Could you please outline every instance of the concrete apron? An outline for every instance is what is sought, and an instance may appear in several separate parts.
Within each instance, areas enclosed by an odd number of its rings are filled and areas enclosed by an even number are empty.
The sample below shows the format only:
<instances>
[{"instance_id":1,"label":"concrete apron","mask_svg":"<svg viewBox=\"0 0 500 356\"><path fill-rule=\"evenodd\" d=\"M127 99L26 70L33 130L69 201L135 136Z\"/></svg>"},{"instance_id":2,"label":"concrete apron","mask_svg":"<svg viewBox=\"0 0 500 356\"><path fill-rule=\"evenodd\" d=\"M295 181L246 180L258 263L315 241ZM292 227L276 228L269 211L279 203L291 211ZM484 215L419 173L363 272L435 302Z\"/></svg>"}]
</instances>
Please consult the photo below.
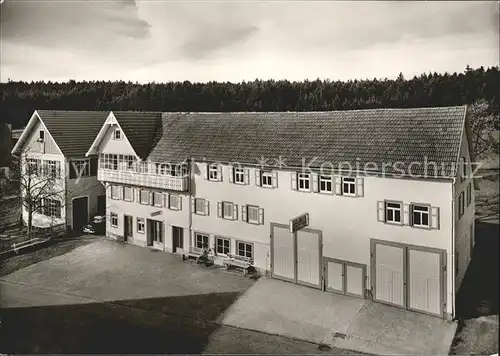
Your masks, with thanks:
<instances>
[{"instance_id":1,"label":"concrete apron","mask_svg":"<svg viewBox=\"0 0 500 356\"><path fill-rule=\"evenodd\" d=\"M355 351L381 355L414 354L448 354L456 328L456 323L450 323L435 317L364 300L326 292L294 284L262 277L256 284L246 291L218 320L222 324L274 334Z\"/></svg>"}]
</instances>

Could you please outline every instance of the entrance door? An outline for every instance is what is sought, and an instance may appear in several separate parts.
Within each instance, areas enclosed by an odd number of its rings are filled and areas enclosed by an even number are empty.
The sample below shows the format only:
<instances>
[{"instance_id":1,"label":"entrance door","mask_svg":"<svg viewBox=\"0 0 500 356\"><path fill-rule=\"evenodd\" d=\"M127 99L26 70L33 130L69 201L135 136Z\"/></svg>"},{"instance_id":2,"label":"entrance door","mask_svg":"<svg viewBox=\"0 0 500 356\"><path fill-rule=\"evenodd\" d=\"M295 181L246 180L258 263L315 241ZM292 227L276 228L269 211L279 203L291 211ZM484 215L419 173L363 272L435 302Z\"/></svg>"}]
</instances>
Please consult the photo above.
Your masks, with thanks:
<instances>
[{"instance_id":1,"label":"entrance door","mask_svg":"<svg viewBox=\"0 0 500 356\"><path fill-rule=\"evenodd\" d=\"M273 278L280 279L310 286L321 288L322 272L320 264L322 259L321 246L321 235L320 231L308 229L303 229L295 233L289 233L289 226L271 223L271 228L271 269Z\"/></svg>"},{"instance_id":2,"label":"entrance door","mask_svg":"<svg viewBox=\"0 0 500 356\"><path fill-rule=\"evenodd\" d=\"M88 221L88 197L81 197L73 199L72 204L72 226L73 230L79 231L83 229L83 227Z\"/></svg>"},{"instance_id":3,"label":"entrance door","mask_svg":"<svg viewBox=\"0 0 500 356\"><path fill-rule=\"evenodd\" d=\"M129 238L132 237L133 233L133 222L132 216L124 215L124 242L130 241L129 240Z\"/></svg>"},{"instance_id":4,"label":"entrance door","mask_svg":"<svg viewBox=\"0 0 500 356\"><path fill-rule=\"evenodd\" d=\"M99 215L105 215L106 211L106 196L104 195L101 195L97 196L97 211Z\"/></svg>"},{"instance_id":5,"label":"entrance door","mask_svg":"<svg viewBox=\"0 0 500 356\"><path fill-rule=\"evenodd\" d=\"M147 219L147 245L150 246L154 246L159 247L163 245L163 222L154 220Z\"/></svg>"},{"instance_id":6,"label":"entrance door","mask_svg":"<svg viewBox=\"0 0 500 356\"><path fill-rule=\"evenodd\" d=\"M176 253L183 253L183 228L175 226L172 226L173 247L173 252Z\"/></svg>"}]
</instances>

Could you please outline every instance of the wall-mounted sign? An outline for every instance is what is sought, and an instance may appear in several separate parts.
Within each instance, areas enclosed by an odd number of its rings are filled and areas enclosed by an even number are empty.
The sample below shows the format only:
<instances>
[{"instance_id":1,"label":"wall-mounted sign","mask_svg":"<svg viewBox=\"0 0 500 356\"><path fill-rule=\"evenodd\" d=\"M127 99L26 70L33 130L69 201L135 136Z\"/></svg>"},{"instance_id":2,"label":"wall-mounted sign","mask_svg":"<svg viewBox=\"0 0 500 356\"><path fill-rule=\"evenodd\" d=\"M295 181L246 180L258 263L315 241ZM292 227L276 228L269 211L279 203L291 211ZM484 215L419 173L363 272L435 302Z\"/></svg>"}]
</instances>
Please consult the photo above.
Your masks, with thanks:
<instances>
[{"instance_id":1,"label":"wall-mounted sign","mask_svg":"<svg viewBox=\"0 0 500 356\"><path fill-rule=\"evenodd\" d=\"M290 220L289 226L291 234L309 225L309 214L305 213Z\"/></svg>"},{"instance_id":2,"label":"wall-mounted sign","mask_svg":"<svg viewBox=\"0 0 500 356\"><path fill-rule=\"evenodd\" d=\"M157 216L162 214L162 211L160 210L155 212L154 212L149 215L152 217Z\"/></svg>"}]
</instances>

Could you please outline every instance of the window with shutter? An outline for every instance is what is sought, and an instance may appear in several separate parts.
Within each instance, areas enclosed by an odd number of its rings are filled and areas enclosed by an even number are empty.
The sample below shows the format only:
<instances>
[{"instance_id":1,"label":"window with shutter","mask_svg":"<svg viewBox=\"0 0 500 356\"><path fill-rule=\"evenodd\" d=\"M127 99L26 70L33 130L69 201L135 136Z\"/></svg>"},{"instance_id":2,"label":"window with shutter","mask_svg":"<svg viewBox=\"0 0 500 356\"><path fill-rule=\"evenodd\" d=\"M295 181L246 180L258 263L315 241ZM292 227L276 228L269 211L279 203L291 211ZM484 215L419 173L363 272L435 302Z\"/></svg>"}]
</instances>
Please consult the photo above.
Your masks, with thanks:
<instances>
[{"instance_id":1,"label":"window with shutter","mask_svg":"<svg viewBox=\"0 0 500 356\"><path fill-rule=\"evenodd\" d=\"M236 250L237 255L244 257L253 259L253 244L251 243L244 242L238 241L237 244L237 252Z\"/></svg>"},{"instance_id":2,"label":"window with shutter","mask_svg":"<svg viewBox=\"0 0 500 356\"><path fill-rule=\"evenodd\" d=\"M162 207L162 193L156 192L154 192L153 199L153 205L157 207Z\"/></svg>"},{"instance_id":3,"label":"window with shutter","mask_svg":"<svg viewBox=\"0 0 500 356\"><path fill-rule=\"evenodd\" d=\"M129 201L133 201L133 189L130 187L124 187L124 200Z\"/></svg>"},{"instance_id":4,"label":"window with shutter","mask_svg":"<svg viewBox=\"0 0 500 356\"><path fill-rule=\"evenodd\" d=\"M297 173L297 179L298 183L297 186L299 191L310 191L310 180L311 182L310 174L308 173Z\"/></svg>"},{"instance_id":5,"label":"window with shutter","mask_svg":"<svg viewBox=\"0 0 500 356\"><path fill-rule=\"evenodd\" d=\"M226 238L218 237L216 239L216 248L217 254L226 254L230 253L230 240Z\"/></svg>"},{"instance_id":6,"label":"window with shutter","mask_svg":"<svg viewBox=\"0 0 500 356\"><path fill-rule=\"evenodd\" d=\"M225 219L233 219L233 203L229 202L222 202L222 217Z\"/></svg>"},{"instance_id":7,"label":"window with shutter","mask_svg":"<svg viewBox=\"0 0 500 356\"><path fill-rule=\"evenodd\" d=\"M197 214L201 215L205 215L205 199L197 198L195 200L195 209L194 213Z\"/></svg>"},{"instance_id":8,"label":"window with shutter","mask_svg":"<svg viewBox=\"0 0 500 356\"><path fill-rule=\"evenodd\" d=\"M145 205L149 204L149 191L145 190L140 190L140 203Z\"/></svg>"},{"instance_id":9,"label":"window with shutter","mask_svg":"<svg viewBox=\"0 0 500 356\"><path fill-rule=\"evenodd\" d=\"M210 181L218 181L219 179L219 170L217 165L216 165L213 164L208 166L208 177Z\"/></svg>"},{"instance_id":10,"label":"window with shutter","mask_svg":"<svg viewBox=\"0 0 500 356\"><path fill-rule=\"evenodd\" d=\"M351 177L342 177L342 195L347 195L352 196L356 195L356 179Z\"/></svg>"},{"instance_id":11,"label":"window with shutter","mask_svg":"<svg viewBox=\"0 0 500 356\"><path fill-rule=\"evenodd\" d=\"M241 184L245 184L245 179L244 168L238 167L233 167L233 177L234 183Z\"/></svg>"},{"instance_id":12,"label":"window with shutter","mask_svg":"<svg viewBox=\"0 0 500 356\"><path fill-rule=\"evenodd\" d=\"M419 227L430 227L430 215L429 206L412 204L411 206L412 226Z\"/></svg>"},{"instance_id":13,"label":"window with shutter","mask_svg":"<svg viewBox=\"0 0 500 356\"><path fill-rule=\"evenodd\" d=\"M391 202L386 202L385 205L385 221L389 223L401 224L402 222L402 205L401 203Z\"/></svg>"},{"instance_id":14,"label":"window with shutter","mask_svg":"<svg viewBox=\"0 0 500 356\"><path fill-rule=\"evenodd\" d=\"M331 194L333 191L332 181L332 177L330 176L321 175L319 178L319 192L323 193L327 193Z\"/></svg>"},{"instance_id":15,"label":"window with shutter","mask_svg":"<svg viewBox=\"0 0 500 356\"><path fill-rule=\"evenodd\" d=\"M260 176L261 185L262 187L271 188L273 187L273 176L271 171L261 171L261 178Z\"/></svg>"}]
</instances>

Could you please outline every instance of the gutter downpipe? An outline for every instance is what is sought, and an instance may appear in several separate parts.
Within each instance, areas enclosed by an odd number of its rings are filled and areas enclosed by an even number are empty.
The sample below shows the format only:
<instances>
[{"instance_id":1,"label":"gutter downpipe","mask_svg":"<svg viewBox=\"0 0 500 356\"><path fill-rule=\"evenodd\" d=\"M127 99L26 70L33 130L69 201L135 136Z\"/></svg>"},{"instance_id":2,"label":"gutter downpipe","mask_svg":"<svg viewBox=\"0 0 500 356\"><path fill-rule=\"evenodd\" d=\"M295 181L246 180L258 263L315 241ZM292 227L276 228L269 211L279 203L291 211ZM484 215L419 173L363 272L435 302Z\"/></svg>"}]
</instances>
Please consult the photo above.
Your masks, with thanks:
<instances>
[{"instance_id":1,"label":"gutter downpipe","mask_svg":"<svg viewBox=\"0 0 500 356\"><path fill-rule=\"evenodd\" d=\"M192 218L193 194L192 187L193 189L194 177L194 161L191 157L190 162L189 179L188 184L189 204L188 203L189 209L189 231L188 248L188 252L190 247L192 234Z\"/></svg>"},{"instance_id":2,"label":"gutter downpipe","mask_svg":"<svg viewBox=\"0 0 500 356\"><path fill-rule=\"evenodd\" d=\"M455 284L455 238L456 223L455 214L455 193L456 177L453 177L452 184L452 198L451 202L452 222L451 230L452 234L451 239L451 245L452 249L451 254L451 267L449 273L452 277L451 279L452 289L452 321L455 317L455 301L456 297Z\"/></svg>"}]
</instances>

